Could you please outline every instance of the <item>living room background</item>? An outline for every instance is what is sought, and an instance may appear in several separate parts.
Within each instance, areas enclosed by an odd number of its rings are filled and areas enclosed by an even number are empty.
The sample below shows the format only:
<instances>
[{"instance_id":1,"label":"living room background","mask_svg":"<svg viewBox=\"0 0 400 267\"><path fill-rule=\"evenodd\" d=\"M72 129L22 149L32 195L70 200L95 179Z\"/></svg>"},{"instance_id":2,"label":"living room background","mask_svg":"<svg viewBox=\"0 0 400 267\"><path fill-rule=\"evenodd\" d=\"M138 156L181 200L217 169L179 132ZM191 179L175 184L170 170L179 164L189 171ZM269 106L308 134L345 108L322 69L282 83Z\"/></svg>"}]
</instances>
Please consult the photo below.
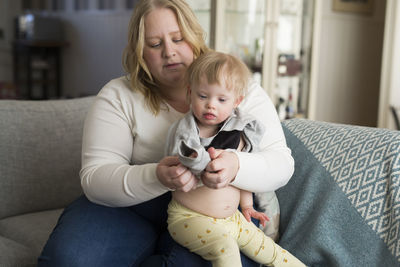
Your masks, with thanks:
<instances>
[{"instance_id":1,"label":"living room background","mask_svg":"<svg viewBox=\"0 0 400 267\"><path fill-rule=\"evenodd\" d=\"M399 5L395 0L375 1L372 15L367 16L353 13L333 12L332 7L333 0L328 1L318 1L319 17L314 18L314 22L319 20L318 48L313 55L313 66L318 70L313 73L314 89L312 95L311 112L308 117L312 119L372 126L393 127L392 118L387 108L390 104L400 106L398 95L398 80L391 78L385 78L389 80L382 90L381 70L385 21L389 4L395 7ZM13 82L12 64L12 43L14 36L14 18L22 13L22 5L30 2L63 3L65 9L51 11L65 21L65 35L69 43L63 50L63 97L76 97L96 94L107 81L123 74L121 63L121 55L126 42L126 32L133 1L119 0L85 0L79 1L47 0L37 1L5 0L0 2L0 82ZM398 34L392 34L391 42L396 42ZM395 33L400 31L399 26L393 28ZM392 59L387 65L396 66ZM392 19L394 26L398 19ZM383 89L389 92L382 93Z\"/></svg>"}]
</instances>

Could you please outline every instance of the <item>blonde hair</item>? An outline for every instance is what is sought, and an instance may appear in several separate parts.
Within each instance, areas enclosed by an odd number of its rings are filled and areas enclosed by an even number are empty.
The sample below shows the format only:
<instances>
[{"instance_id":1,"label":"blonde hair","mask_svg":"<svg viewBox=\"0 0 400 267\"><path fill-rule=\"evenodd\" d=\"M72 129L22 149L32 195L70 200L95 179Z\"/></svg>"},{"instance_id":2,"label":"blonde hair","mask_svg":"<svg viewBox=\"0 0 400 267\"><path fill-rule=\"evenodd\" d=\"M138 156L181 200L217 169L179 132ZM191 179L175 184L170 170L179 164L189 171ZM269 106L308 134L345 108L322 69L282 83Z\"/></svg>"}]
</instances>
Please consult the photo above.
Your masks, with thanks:
<instances>
[{"instance_id":1,"label":"blonde hair","mask_svg":"<svg viewBox=\"0 0 400 267\"><path fill-rule=\"evenodd\" d=\"M148 67L143 58L143 51L145 44L145 32L144 19L147 14L158 8L167 8L173 11L176 16L183 38L191 46L195 59L209 49L205 43L205 33L188 4L183 0L140 0L135 6L129 25L128 43L123 54L123 66L130 80L131 88L134 91L138 91L144 95L146 104L155 116L160 112L160 106L163 101L159 93L159 86L154 79Z\"/></svg>"},{"instance_id":2,"label":"blonde hair","mask_svg":"<svg viewBox=\"0 0 400 267\"><path fill-rule=\"evenodd\" d=\"M188 85L198 85L204 76L209 84L221 84L222 79L225 79L225 84L228 88L228 90L234 90L234 92L237 97L244 96L247 94L249 80L251 76L251 73L247 66L239 59L232 55L214 51L209 51L200 56L191 64L186 73L185 80Z\"/></svg>"}]
</instances>

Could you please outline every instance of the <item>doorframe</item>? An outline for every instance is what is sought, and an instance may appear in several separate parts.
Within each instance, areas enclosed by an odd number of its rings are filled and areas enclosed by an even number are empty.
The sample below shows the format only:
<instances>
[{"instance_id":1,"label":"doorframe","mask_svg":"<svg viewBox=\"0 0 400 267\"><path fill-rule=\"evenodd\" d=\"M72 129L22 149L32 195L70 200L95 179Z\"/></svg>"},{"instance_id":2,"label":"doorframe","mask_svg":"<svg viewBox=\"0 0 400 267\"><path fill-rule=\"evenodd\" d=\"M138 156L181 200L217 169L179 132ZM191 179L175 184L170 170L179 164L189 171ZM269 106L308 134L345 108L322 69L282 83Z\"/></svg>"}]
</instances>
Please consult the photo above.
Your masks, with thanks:
<instances>
[{"instance_id":1,"label":"doorframe","mask_svg":"<svg viewBox=\"0 0 400 267\"><path fill-rule=\"evenodd\" d=\"M308 104L306 118L313 120L317 119L316 118L317 96L318 85L319 69L320 42L321 31L322 17L322 1L315 0L314 3L313 26L312 35L312 46L311 57L310 78L309 89Z\"/></svg>"},{"instance_id":2,"label":"doorframe","mask_svg":"<svg viewBox=\"0 0 400 267\"><path fill-rule=\"evenodd\" d=\"M395 129L393 121L391 118L390 107L391 103L390 102L393 90L397 87L397 90L400 90L400 82L395 80L400 63L399 53L395 50L400 44L400 13L400 5L397 0L387 0L386 5L384 37L381 72L380 89L378 112L378 121L377 123L379 128L386 128Z\"/></svg>"}]
</instances>

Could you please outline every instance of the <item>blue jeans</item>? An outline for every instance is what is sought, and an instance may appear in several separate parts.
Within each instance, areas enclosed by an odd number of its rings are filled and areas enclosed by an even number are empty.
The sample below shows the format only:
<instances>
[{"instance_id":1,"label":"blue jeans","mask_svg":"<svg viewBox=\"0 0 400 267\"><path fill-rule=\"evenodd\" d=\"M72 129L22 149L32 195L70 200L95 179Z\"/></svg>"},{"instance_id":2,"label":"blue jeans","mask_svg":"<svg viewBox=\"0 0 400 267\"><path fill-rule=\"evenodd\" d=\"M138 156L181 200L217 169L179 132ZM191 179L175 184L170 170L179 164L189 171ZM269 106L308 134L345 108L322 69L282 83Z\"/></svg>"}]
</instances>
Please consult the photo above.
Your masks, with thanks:
<instances>
[{"instance_id":1,"label":"blue jeans","mask_svg":"<svg viewBox=\"0 0 400 267\"><path fill-rule=\"evenodd\" d=\"M65 209L45 246L41 255L38 260L38 267L49 266L67 267L94 266L98 267L105 266L137 266L148 267L167 266L185 266L198 267L211 266L210 263L176 243L170 236L167 230L167 206L171 198L171 194L167 193L159 197L141 204L125 208L112 208L91 203L85 196L80 197ZM260 266L242 254L242 263L243 267Z\"/></svg>"}]
</instances>

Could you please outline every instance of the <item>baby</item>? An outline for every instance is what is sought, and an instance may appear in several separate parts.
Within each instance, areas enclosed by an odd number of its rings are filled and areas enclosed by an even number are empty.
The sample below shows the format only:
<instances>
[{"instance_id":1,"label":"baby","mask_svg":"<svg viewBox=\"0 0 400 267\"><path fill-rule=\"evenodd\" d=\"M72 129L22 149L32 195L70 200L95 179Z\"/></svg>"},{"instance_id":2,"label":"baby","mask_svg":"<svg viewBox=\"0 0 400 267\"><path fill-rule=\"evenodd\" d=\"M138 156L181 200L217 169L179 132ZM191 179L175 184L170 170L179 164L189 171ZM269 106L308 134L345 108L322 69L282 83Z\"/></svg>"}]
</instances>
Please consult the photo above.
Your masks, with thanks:
<instances>
[{"instance_id":1,"label":"baby","mask_svg":"<svg viewBox=\"0 0 400 267\"><path fill-rule=\"evenodd\" d=\"M245 96L250 76L250 72L244 63L230 55L213 51L203 54L192 63L187 72L187 80L189 87L188 97L191 104L191 111L183 118L171 126L168 135L166 151L167 155L178 155L181 162L200 178L202 173L211 159L208 151L215 149L229 149L250 152L254 152L263 135L264 127L258 123L256 119L249 115L241 112L238 106ZM176 191L172 193L173 198L168 209L168 229L171 235L177 242L206 259L212 262L213 266L241 266L240 251L258 263L273 266L305 266L300 261L288 252L280 247L251 222L251 217L258 219L263 226L268 219L266 215L253 209L252 193L230 185L220 189L212 189L202 185L199 178L199 186L195 189L188 192ZM242 211L238 210L239 203Z\"/></svg>"}]
</instances>

